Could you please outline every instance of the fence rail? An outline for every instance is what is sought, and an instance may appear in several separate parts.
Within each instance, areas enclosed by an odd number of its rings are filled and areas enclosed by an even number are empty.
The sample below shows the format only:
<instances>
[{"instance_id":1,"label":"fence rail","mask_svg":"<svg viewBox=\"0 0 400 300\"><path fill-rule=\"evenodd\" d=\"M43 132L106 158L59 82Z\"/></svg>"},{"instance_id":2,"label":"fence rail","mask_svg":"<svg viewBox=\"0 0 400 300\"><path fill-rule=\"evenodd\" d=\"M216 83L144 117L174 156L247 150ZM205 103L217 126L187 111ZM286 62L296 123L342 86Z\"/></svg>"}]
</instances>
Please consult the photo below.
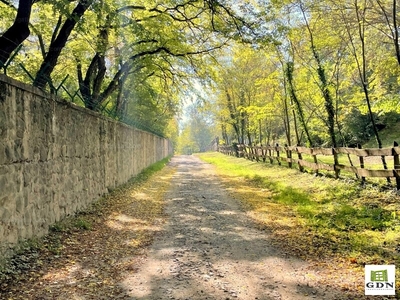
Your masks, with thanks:
<instances>
[{"instance_id":1,"label":"fence rail","mask_svg":"<svg viewBox=\"0 0 400 300\"><path fill-rule=\"evenodd\" d=\"M218 151L225 154L264 162L268 161L272 164L275 162L281 165L283 161L291 169L295 164L302 172L306 168L312 170L317 173L321 170L335 172L336 176L342 171L346 171L354 174L363 181L367 178L395 178L397 190L400 190L400 148L395 141L394 146L389 148L371 148L367 149L340 147L336 148L311 148L296 146L254 146L238 144L236 145L220 145ZM382 169L372 169L366 168L366 159L374 157L383 158L390 163L391 167L384 168L382 163ZM328 157L332 157L332 163L328 163L320 160L321 156ZM348 164L342 163L346 156ZM305 157L309 158L313 161L306 160ZM358 163L353 163L354 158ZM343 161L340 164L339 160Z\"/></svg>"}]
</instances>

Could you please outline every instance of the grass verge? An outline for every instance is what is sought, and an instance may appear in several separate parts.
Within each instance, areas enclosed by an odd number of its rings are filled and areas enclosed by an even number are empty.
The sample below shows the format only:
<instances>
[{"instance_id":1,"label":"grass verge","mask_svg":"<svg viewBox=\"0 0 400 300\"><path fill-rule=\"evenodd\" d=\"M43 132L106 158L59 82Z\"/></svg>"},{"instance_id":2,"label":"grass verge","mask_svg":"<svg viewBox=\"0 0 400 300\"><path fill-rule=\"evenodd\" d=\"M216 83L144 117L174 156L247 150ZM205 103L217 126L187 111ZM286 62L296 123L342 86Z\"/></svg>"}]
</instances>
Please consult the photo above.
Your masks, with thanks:
<instances>
[{"instance_id":1,"label":"grass verge","mask_svg":"<svg viewBox=\"0 0 400 300\"><path fill-rule=\"evenodd\" d=\"M254 162L241 158L230 157L219 153L206 153L198 155L202 160L214 164L234 197L238 198L248 212L259 224L260 229L269 231L275 244L284 251L310 261L319 262L328 261L334 264L345 264L353 268L362 268L366 264L397 264L397 278L399 278L400 260L399 254L400 248L400 198L395 191L381 191L376 187L372 186L362 187L353 180L340 180L303 173L293 169ZM397 285L399 290L399 280Z\"/></svg>"}]
</instances>

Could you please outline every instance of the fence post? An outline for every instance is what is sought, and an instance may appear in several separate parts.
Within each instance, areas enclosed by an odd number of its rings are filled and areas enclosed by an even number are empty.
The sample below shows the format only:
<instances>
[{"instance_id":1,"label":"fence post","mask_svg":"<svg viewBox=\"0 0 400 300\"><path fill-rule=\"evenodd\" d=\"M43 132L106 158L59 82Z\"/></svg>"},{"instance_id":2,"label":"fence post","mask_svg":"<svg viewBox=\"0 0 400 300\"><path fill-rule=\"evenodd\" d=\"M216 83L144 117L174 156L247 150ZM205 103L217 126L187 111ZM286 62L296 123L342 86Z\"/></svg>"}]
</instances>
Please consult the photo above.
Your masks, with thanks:
<instances>
[{"instance_id":1,"label":"fence post","mask_svg":"<svg viewBox=\"0 0 400 300\"><path fill-rule=\"evenodd\" d=\"M315 174L318 175L319 175L318 163L317 154L314 154L314 148L311 148L311 152L314 162L316 165Z\"/></svg>"},{"instance_id":2,"label":"fence post","mask_svg":"<svg viewBox=\"0 0 400 300\"><path fill-rule=\"evenodd\" d=\"M336 152L336 148L332 148L332 152L334 160L334 166L335 178L338 179L340 174L339 163L338 154Z\"/></svg>"},{"instance_id":3,"label":"fence post","mask_svg":"<svg viewBox=\"0 0 400 300\"><path fill-rule=\"evenodd\" d=\"M258 146L254 146L255 150L255 157L257 162L259 162L259 155L260 157L259 152L259 147Z\"/></svg>"},{"instance_id":4,"label":"fence post","mask_svg":"<svg viewBox=\"0 0 400 300\"><path fill-rule=\"evenodd\" d=\"M268 149L269 159L270 163L273 164L273 160L272 153L273 155L271 148L273 146L268 145Z\"/></svg>"},{"instance_id":5,"label":"fence post","mask_svg":"<svg viewBox=\"0 0 400 300\"><path fill-rule=\"evenodd\" d=\"M277 158L278 164L281 165L280 156L279 145L280 144L276 143L276 147L275 150L276 148Z\"/></svg>"},{"instance_id":6,"label":"fence post","mask_svg":"<svg viewBox=\"0 0 400 300\"><path fill-rule=\"evenodd\" d=\"M239 145L237 143L233 143L233 146L232 144L234 154L233 155L237 157L239 157Z\"/></svg>"},{"instance_id":7,"label":"fence post","mask_svg":"<svg viewBox=\"0 0 400 300\"><path fill-rule=\"evenodd\" d=\"M359 156L360 168L364 169L364 158L363 156ZM365 182L365 177L363 176L361 176L361 183L364 184ZM359 144L357 144L357 148L360 149L362 149L362 146Z\"/></svg>"},{"instance_id":8,"label":"fence post","mask_svg":"<svg viewBox=\"0 0 400 300\"><path fill-rule=\"evenodd\" d=\"M249 145L243 144L244 145L243 148L244 152L244 156L246 159L250 159L248 158L250 157L248 153L249 153L248 146Z\"/></svg>"},{"instance_id":9,"label":"fence post","mask_svg":"<svg viewBox=\"0 0 400 300\"><path fill-rule=\"evenodd\" d=\"M255 157L254 150L255 150L254 146L251 145L253 144L249 144L249 150L250 160L253 161Z\"/></svg>"},{"instance_id":10,"label":"fence post","mask_svg":"<svg viewBox=\"0 0 400 300\"><path fill-rule=\"evenodd\" d=\"M267 151L263 146L261 143L261 152L263 161L265 164L266 159Z\"/></svg>"},{"instance_id":11,"label":"fence post","mask_svg":"<svg viewBox=\"0 0 400 300\"><path fill-rule=\"evenodd\" d=\"M396 186L397 190L400 190L400 160L398 152L394 149L393 149L394 167L394 173L396 180ZM394 147L398 147L398 144L395 140L394 143Z\"/></svg>"},{"instance_id":12,"label":"fence post","mask_svg":"<svg viewBox=\"0 0 400 300\"><path fill-rule=\"evenodd\" d=\"M287 158L288 165L291 169L292 167L292 151L290 150L288 145L286 143L285 145L286 154Z\"/></svg>"},{"instance_id":13,"label":"fence post","mask_svg":"<svg viewBox=\"0 0 400 300\"><path fill-rule=\"evenodd\" d=\"M296 146L296 151L298 155L298 165L300 172L304 172L304 168L301 164L302 159L302 155L300 151L299 151L297 147ZM298 144L297 146L299 146Z\"/></svg>"}]
</instances>

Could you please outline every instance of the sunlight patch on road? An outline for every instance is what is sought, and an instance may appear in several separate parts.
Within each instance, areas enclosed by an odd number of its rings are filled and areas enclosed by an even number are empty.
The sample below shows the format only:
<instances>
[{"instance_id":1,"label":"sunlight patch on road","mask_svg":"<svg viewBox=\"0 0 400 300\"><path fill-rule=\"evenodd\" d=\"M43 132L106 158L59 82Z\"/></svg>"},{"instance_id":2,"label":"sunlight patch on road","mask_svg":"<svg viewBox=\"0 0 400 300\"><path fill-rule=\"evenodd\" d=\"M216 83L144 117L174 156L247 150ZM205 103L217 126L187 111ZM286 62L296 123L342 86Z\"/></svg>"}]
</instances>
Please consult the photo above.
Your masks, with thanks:
<instances>
[{"instance_id":1,"label":"sunlight patch on road","mask_svg":"<svg viewBox=\"0 0 400 300\"><path fill-rule=\"evenodd\" d=\"M226 210L218 212L219 215L236 215L237 213L236 211Z\"/></svg>"}]
</instances>

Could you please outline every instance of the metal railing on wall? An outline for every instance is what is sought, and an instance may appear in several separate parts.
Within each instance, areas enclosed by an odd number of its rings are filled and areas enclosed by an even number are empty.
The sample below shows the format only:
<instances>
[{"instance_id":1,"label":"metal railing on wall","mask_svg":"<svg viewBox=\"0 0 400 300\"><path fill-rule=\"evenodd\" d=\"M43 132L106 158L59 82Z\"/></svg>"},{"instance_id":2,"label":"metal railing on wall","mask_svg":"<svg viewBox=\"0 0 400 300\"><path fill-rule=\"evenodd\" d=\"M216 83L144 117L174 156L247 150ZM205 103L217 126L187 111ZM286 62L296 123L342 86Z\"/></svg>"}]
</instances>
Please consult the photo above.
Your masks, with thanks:
<instances>
[{"instance_id":1,"label":"metal railing on wall","mask_svg":"<svg viewBox=\"0 0 400 300\"><path fill-rule=\"evenodd\" d=\"M49 88L48 92L53 94L64 99L67 98L66 100L76 104L83 107L87 106L88 100L83 99L80 93L80 89L72 90L72 91L67 87L66 83L69 78L69 74L65 75L59 84L54 83L51 79L47 80ZM158 136L165 138L165 135L161 132L153 127L138 120L133 119L126 116L120 117L116 114L114 109L109 109L108 106L109 103L108 103L99 107L97 111L102 114L113 119L128 125L144 131L149 132ZM7 71L10 66L18 66L26 75L29 80L33 83L37 75L32 75L26 67L21 63L13 63L17 55L20 51L22 47L20 44L12 54L8 60L3 64L0 63L0 67L5 75L7 75Z\"/></svg>"}]
</instances>

